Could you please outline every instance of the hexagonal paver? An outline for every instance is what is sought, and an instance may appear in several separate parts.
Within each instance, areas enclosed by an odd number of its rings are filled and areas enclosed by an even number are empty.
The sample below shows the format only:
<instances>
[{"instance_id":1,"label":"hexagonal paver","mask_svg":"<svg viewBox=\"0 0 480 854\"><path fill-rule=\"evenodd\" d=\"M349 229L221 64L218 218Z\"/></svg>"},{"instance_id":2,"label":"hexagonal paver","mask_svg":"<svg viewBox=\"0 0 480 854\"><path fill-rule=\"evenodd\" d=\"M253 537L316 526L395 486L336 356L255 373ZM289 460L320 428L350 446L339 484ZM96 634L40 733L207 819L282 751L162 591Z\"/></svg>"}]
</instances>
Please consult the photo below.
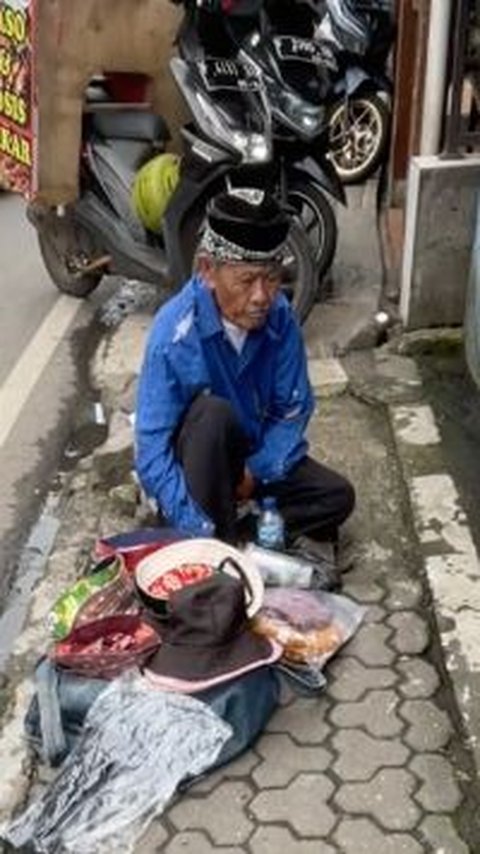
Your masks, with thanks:
<instances>
[{"instance_id":1,"label":"hexagonal paver","mask_svg":"<svg viewBox=\"0 0 480 854\"><path fill-rule=\"evenodd\" d=\"M344 701L357 701L370 689L388 688L398 680L393 670L385 668L368 668L356 659L348 656L343 656L336 659L329 668L329 678L334 677L328 688L328 694L337 700Z\"/></svg>"},{"instance_id":2,"label":"hexagonal paver","mask_svg":"<svg viewBox=\"0 0 480 854\"><path fill-rule=\"evenodd\" d=\"M360 731L342 730L335 735L332 741L332 745L339 755L332 768L342 780L351 781L362 781L370 779L380 768L389 766L398 767L406 764L409 756L409 750L397 739L390 739L386 740L374 739Z\"/></svg>"},{"instance_id":3,"label":"hexagonal paver","mask_svg":"<svg viewBox=\"0 0 480 854\"><path fill-rule=\"evenodd\" d=\"M249 750L238 758L210 773L208 773L198 781L191 786L191 791L196 795L202 793L207 793L211 791L225 779L235 779L247 777L260 762L260 757L253 750Z\"/></svg>"},{"instance_id":4,"label":"hexagonal paver","mask_svg":"<svg viewBox=\"0 0 480 854\"><path fill-rule=\"evenodd\" d=\"M245 842L253 830L253 825L247 817L245 808L252 795L250 787L244 782L227 781L210 794L204 797L185 797L170 809L168 816L178 830L205 830L217 845L234 846Z\"/></svg>"},{"instance_id":5,"label":"hexagonal paver","mask_svg":"<svg viewBox=\"0 0 480 854\"><path fill-rule=\"evenodd\" d=\"M428 698L434 695L439 685L439 677L434 667L430 664L422 659L418 658L398 662L397 668L405 680L399 684L398 690L407 698Z\"/></svg>"},{"instance_id":6,"label":"hexagonal paver","mask_svg":"<svg viewBox=\"0 0 480 854\"><path fill-rule=\"evenodd\" d=\"M403 769L383 769L374 776L371 781L364 783L350 783L342 785L335 795L335 803L346 812L356 814L371 813L380 825L387 830L406 831L413 829L417 823L420 816L420 811L411 796L416 786L415 780L409 772Z\"/></svg>"},{"instance_id":7,"label":"hexagonal paver","mask_svg":"<svg viewBox=\"0 0 480 854\"><path fill-rule=\"evenodd\" d=\"M299 699L287 706L277 711L270 720L267 726L267 732L275 732L288 733L294 741L300 744L322 744L330 733L330 727L325 718L328 711L329 705L325 697L317 698Z\"/></svg>"},{"instance_id":8,"label":"hexagonal paver","mask_svg":"<svg viewBox=\"0 0 480 854\"><path fill-rule=\"evenodd\" d=\"M237 847L222 847L213 846L207 837L202 833L197 831L191 832L184 832L176 834L167 847L160 849L167 854L218 854L243 854L243 850ZM144 854L153 854L153 848L148 852ZM136 848L134 854L138 854Z\"/></svg>"},{"instance_id":9,"label":"hexagonal paver","mask_svg":"<svg viewBox=\"0 0 480 854\"><path fill-rule=\"evenodd\" d=\"M139 837L134 849L135 854L155 854L164 850L165 841L167 837L167 833L159 822L154 819L149 825L145 832Z\"/></svg>"},{"instance_id":10,"label":"hexagonal paver","mask_svg":"<svg viewBox=\"0 0 480 854\"><path fill-rule=\"evenodd\" d=\"M395 629L393 637L388 641L400 654L417 655L422 654L426 649L429 644L429 632L425 621L412 611L400 611L390 616L387 621L387 625L391 626Z\"/></svg>"},{"instance_id":11,"label":"hexagonal paver","mask_svg":"<svg viewBox=\"0 0 480 854\"><path fill-rule=\"evenodd\" d=\"M420 827L420 833L430 845L435 852L445 852L445 854L472 854L471 850L459 836L456 831L450 818L443 816L432 816L426 818Z\"/></svg>"},{"instance_id":12,"label":"hexagonal paver","mask_svg":"<svg viewBox=\"0 0 480 854\"><path fill-rule=\"evenodd\" d=\"M315 837L326 837L335 823L335 816L326 802L331 796L333 789L332 783L323 775L303 774L297 777L286 789L275 789L263 791L255 797L250 806L251 811L255 817L261 821L271 823L280 822L289 824L300 836Z\"/></svg>"},{"instance_id":13,"label":"hexagonal paver","mask_svg":"<svg viewBox=\"0 0 480 854\"><path fill-rule=\"evenodd\" d=\"M385 602L385 606L389 611L396 610L406 610L414 608L419 605L422 595L422 586L417 580L411 579L387 579L387 586L389 593Z\"/></svg>"},{"instance_id":14,"label":"hexagonal paver","mask_svg":"<svg viewBox=\"0 0 480 854\"><path fill-rule=\"evenodd\" d=\"M434 751L446 746L450 739L452 732L452 727L447 714L438 708L432 700L407 700L400 705L399 713L409 724L404 740L413 748L421 752Z\"/></svg>"},{"instance_id":15,"label":"hexagonal paver","mask_svg":"<svg viewBox=\"0 0 480 854\"><path fill-rule=\"evenodd\" d=\"M365 615L363 621L364 624L367 624L383 622L389 613L382 605L374 604L368 607Z\"/></svg>"},{"instance_id":16,"label":"hexagonal paver","mask_svg":"<svg viewBox=\"0 0 480 854\"><path fill-rule=\"evenodd\" d=\"M340 847L343 854L422 854L423 848L409 835L397 833L385 833L374 825L369 819L364 818L360 819L348 819L341 821L334 835L335 840Z\"/></svg>"},{"instance_id":17,"label":"hexagonal paver","mask_svg":"<svg viewBox=\"0 0 480 854\"><path fill-rule=\"evenodd\" d=\"M414 757L409 767L423 783L415 797L427 811L434 812L454 812L461 800L461 793L453 774L451 765L444 757L434 754L425 754Z\"/></svg>"},{"instance_id":18,"label":"hexagonal paver","mask_svg":"<svg viewBox=\"0 0 480 854\"><path fill-rule=\"evenodd\" d=\"M391 664L396 656L395 652L386 645L386 641L394 631L390 628L382 624L368 624L361 627L346 648L349 656L354 656L360 660L364 665L375 667Z\"/></svg>"},{"instance_id":19,"label":"hexagonal paver","mask_svg":"<svg viewBox=\"0 0 480 854\"><path fill-rule=\"evenodd\" d=\"M304 747L294 743L288 735L280 734L265 734L257 744L257 750L263 760L253 773L253 778L259 787L269 787L285 786L302 771L324 771L330 763L332 758L330 753L320 746Z\"/></svg>"},{"instance_id":20,"label":"hexagonal paver","mask_svg":"<svg viewBox=\"0 0 480 854\"><path fill-rule=\"evenodd\" d=\"M343 592L351 598L360 603L365 604L380 602L385 594L384 588L372 581L367 581L363 582L359 580L357 572L344 581Z\"/></svg>"},{"instance_id":21,"label":"hexagonal paver","mask_svg":"<svg viewBox=\"0 0 480 854\"><path fill-rule=\"evenodd\" d=\"M395 692L391 690L377 691L370 691L363 700L355 703L346 703L337 705L331 712L331 722L339 727L352 728L360 726L365 728L371 735L379 737L389 737L397 735L403 730L404 724L397 714L399 699Z\"/></svg>"},{"instance_id":22,"label":"hexagonal paver","mask_svg":"<svg viewBox=\"0 0 480 854\"><path fill-rule=\"evenodd\" d=\"M283 854L334 854L334 850L331 846L320 840L299 840L294 837L288 828L271 826L260 826L255 832L249 843L249 847L253 854L278 854L283 851Z\"/></svg>"}]
</instances>

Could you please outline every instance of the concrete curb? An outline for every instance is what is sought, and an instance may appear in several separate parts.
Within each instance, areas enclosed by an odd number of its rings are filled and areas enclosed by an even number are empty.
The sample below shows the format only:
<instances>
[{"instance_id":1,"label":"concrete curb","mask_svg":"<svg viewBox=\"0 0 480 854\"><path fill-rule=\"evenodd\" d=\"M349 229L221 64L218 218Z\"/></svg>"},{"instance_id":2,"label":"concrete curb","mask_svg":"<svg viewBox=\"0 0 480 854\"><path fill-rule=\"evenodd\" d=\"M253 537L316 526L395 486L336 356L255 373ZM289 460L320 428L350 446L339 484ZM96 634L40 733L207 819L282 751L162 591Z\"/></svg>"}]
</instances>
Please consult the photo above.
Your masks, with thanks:
<instances>
[{"instance_id":1,"label":"concrete curb","mask_svg":"<svg viewBox=\"0 0 480 854\"><path fill-rule=\"evenodd\" d=\"M310 380L315 396L321 398L329 398L344 393L348 386L348 377L340 361L335 358L313 358L308 360L308 369Z\"/></svg>"},{"instance_id":2,"label":"concrete curb","mask_svg":"<svg viewBox=\"0 0 480 854\"><path fill-rule=\"evenodd\" d=\"M421 403L410 405L389 405L388 410L399 461L409 495L415 531L418 537L420 553L433 602L435 617L444 654L445 665L449 675L464 729L467 746L471 749L477 769L480 769L480 648L478 641L480 630L480 591L479 560L459 494L445 464L442 453L440 432L431 406Z\"/></svg>"}]
</instances>

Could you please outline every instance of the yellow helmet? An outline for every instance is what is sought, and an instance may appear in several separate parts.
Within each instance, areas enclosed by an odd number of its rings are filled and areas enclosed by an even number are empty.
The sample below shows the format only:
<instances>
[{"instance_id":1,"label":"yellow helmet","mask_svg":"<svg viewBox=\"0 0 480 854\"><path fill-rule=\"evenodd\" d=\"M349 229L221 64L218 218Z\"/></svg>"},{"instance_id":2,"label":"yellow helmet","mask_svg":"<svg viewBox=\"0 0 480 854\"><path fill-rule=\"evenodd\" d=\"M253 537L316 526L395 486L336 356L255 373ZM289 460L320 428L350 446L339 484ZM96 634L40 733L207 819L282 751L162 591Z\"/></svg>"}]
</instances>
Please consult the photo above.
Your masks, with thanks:
<instances>
[{"instance_id":1,"label":"yellow helmet","mask_svg":"<svg viewBox=\"0 0 480 854\"><path fill-rule=\"evenodd\" d=\"M180 175L180 159L177 155L170 153L163 153L150 160L139 169L135 176L131 193L132 204L135 212L145 227L152 231L158 231L161 226L162 219L171 198L178 184Z\"/></svg>"}]
</instances>

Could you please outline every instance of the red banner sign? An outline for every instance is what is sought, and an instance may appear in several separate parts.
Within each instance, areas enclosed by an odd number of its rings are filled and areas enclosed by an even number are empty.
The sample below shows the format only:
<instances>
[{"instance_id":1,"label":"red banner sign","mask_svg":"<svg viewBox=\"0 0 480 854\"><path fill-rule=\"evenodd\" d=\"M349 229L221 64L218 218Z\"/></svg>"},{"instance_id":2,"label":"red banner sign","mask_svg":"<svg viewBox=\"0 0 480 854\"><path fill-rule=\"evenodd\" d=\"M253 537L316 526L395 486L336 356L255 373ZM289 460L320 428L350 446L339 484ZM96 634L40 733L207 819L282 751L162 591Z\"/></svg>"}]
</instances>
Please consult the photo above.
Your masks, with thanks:
<instances>
[{"instance_id":1,"label":"red banner sign","mask_svg":"<svg viewBox=\"0 0 480 854\"><path fill-rule=\"evenodd\" d=\"M34 91L34 66L35 0L0 0L0 187L21 193L27 196L31 195L34 189L35 161L34 130L36 121Z\"/></svg>"}]
</instances>

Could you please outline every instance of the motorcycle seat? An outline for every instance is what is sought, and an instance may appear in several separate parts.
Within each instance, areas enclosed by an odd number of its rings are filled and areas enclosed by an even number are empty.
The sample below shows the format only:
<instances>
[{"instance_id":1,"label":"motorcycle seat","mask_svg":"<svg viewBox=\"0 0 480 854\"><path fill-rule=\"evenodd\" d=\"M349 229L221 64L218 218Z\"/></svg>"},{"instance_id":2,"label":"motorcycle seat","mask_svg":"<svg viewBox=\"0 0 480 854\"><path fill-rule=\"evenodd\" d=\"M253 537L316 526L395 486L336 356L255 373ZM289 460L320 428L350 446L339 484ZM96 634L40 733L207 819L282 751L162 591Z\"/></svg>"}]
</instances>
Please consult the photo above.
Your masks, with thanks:
<instances>
[{"instance_id":1,"label":"motorcycle seat","mask_svg":"<svg viewBox=\"0 0 480 854\"><path fill-rule=\"evenodd\" d=\"M94 132L105 139L134 140L153 143L159 140L168 140L170 135L167 125L162 117L150 112L139 110L119 109L118 111L100 112L92 114L92 124Z\"/></svg>"}]
</instances>

